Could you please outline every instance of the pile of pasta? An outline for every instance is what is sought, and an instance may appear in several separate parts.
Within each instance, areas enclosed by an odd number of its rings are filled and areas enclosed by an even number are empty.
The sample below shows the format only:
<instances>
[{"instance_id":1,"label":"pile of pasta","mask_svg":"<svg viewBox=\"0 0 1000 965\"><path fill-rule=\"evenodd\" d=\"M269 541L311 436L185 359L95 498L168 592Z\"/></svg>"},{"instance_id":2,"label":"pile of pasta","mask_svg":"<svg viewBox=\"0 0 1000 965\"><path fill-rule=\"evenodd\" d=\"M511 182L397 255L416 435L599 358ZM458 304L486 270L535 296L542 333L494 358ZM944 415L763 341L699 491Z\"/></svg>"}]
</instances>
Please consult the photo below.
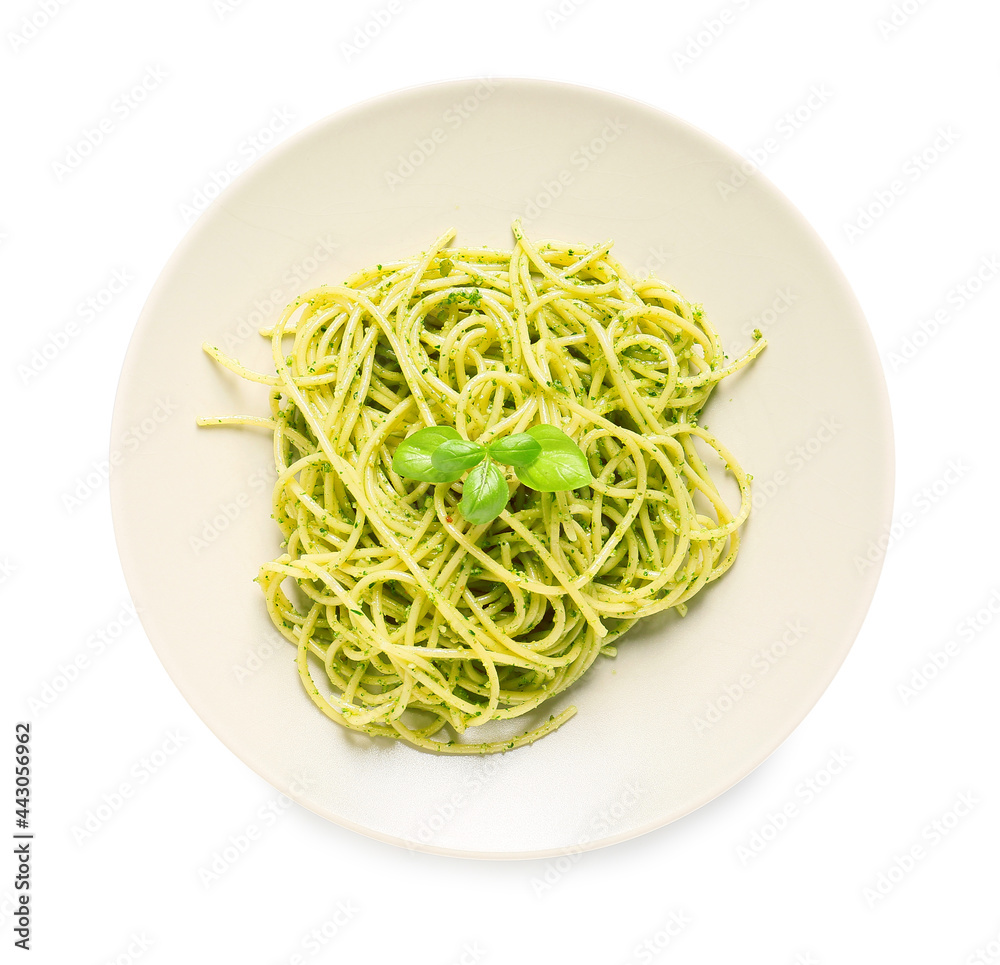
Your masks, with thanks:
<instances>
[{"instance_id":1,"label":"pile of pasta","mask_svg":"<svg viewBox=\"0 0 1000 965\"><path fill-rule=\"evenodd\" d=\"M233 416L201 420L204 425L254 424L272 430L277 473L273 514L284 535L283 554L261 566L258 578L272 621L298 652L297 667L308 694L325 715L347 728L445 753L491 753L530 743L557 728L576 711L572 706L545 717L543 704L569 687L639 619L671 608L683 614L688 601L733 566L750 503L749 479L730 452L698 420L717 383L752 360L765 341L730 362L703 311L657 277L635 278L611 256L611 242L583 247L551 241L532 244L515 221L513 250L455 247L451 231L417 257L369 267L339 285L323 286L299 296L265 334L272 342L274 374L252 372L211 345L204 349L233 373L271 387L269 417ZM435 484L401 478L392 471L393 452L404 438L423 426L448 426L483 444L538 424L557 425L577 443L589 462L593 483L571 492L543 493L528 489L508 469L509 503L496 520L473 526L458 511L463 482ZM530 728L504 740L473 740L468 729L537 712ZM729 508L711 472L736 480L740 504Z\"/></svg>"}]
</instances>

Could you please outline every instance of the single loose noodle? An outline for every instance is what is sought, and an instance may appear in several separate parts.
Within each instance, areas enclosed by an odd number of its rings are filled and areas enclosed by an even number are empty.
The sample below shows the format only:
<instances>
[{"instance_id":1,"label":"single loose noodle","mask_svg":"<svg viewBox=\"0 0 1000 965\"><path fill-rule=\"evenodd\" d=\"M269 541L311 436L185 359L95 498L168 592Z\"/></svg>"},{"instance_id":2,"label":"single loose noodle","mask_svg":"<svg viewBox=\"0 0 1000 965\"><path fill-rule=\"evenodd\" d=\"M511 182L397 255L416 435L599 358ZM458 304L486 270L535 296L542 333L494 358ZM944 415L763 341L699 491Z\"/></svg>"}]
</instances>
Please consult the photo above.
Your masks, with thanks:
<instances>
[{"instance_id":1,"label":"single loose noodle","mask_svg":"<svg viewBox=\"0 0 1000 965\"><path fill-rule=\"evenodd\" d=\"M589 247L527 241L516 221L514 251L450 247L452 230L418 257L366 268L339 285L321 286L298 297L269 331L276 375L253 373L211 345L204 348L218 362L245 378L271 386L270 418L239 416L200 420L202 425L251 424L271 429L277 473L272 512L285 537L285 553L260 567L258 579L273 623L297 649L298 672L312 700L328 717L348 728L446 753L490 753L529 743L559 727L576 712L572 706L512 739L477 742L461 739L469 728L527 714L574 683L637 619L672 608L683 614L688 601L733 565L750 505L749 479L728 450L697 420L716 384L751 360L766 344L759 339L743 357L729 362L704 312L658 278L635 279L610 254L611 242ZM537 493L506 470L512 499L496 520L472 525L457 510L463 484L414 482L393 473L392 456L401 439L425 425L449 426L483 444L543 422L563 429L586 454L594 482L573 492ZM739 508L729 509L705 463L713 449L739 488Z\"/></svg>"}]
</instances>

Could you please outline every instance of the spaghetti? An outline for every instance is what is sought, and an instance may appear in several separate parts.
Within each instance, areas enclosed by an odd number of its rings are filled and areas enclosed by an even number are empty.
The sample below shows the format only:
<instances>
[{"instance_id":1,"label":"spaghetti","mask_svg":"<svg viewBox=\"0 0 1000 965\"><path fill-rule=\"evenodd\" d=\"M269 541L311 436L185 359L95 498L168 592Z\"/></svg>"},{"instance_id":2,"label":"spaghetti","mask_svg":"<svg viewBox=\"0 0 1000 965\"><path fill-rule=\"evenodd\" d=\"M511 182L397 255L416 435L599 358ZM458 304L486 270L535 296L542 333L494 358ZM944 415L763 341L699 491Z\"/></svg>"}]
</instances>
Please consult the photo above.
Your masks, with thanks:
<instances>
[{"instance_id":1,"label":"spaghetti","mask_svg":"<svg viewBox=\"0 0 1000 965\"><path fill-rule=\"evenodd\" d=\"M253 373L211 345L204 349L228 370L271 387L269 418L238 416L200 420L202 425L253 424L272 430L277 473L273 514L285 537L285 553L260 567L258 579L274 626L297 648L297 669L312 700L329 718L349 728L445 753L489 753L528 744L562 725L576 710L571 706L510 740L463 741L469 728L528 714L570 686L639 618L672 608L683 614L688 601L733 565L750 505L749 479L728 450L697 419L716 385L755 356L766 344L759 339L744 356L730 363L702 310L657 278L634 279L610 254L611 242L588 247L528 241L515 221L513 251L451 247L452 230L418 257L364 269L341 285L323 286L298 297L269 331L276 374ZM511 500L496 520L473 526L457 511L463 483L414 482L393 473L395 446L421 426L449 426L484 444L538 424L557 425L575 441L587 458L594 482L573 492L540 493L521 485L507 469ZM740 508L730 511L707 467L715 453L739 487Z\"/></svg>"}]
</instances>

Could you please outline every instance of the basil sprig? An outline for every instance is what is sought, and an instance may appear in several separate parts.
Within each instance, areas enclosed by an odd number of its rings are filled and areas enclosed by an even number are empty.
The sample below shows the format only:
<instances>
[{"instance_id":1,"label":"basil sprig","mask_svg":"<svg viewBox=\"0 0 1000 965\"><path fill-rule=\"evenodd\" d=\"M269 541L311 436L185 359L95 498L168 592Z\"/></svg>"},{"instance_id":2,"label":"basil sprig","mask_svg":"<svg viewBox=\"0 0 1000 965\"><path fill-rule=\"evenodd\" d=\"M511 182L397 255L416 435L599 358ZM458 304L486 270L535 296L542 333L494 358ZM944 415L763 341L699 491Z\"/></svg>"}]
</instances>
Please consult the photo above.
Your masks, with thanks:
<instances>
[{"instance_id":1,"label":"basil sprig","mask_svg":"<svg viewBox=\"0 0 1000 965\"><path fill-rule=\"evenodd\" d=\"M399 444L393 458L393 470L401 477L433 483L449 483L457 481L466 470L472 470L464 483L459 509L467 520L478 525L495 519L503 510L509 498L507 479L497 463L513 467L519 481L533 490L544 492L568 491L590 484L593 479L584 454L568 435L552 425L537 425L524 432L498 439L486 445L463 439L455 429L445 426L432 426L418 430Z\"/></svg>"}]
</instances>

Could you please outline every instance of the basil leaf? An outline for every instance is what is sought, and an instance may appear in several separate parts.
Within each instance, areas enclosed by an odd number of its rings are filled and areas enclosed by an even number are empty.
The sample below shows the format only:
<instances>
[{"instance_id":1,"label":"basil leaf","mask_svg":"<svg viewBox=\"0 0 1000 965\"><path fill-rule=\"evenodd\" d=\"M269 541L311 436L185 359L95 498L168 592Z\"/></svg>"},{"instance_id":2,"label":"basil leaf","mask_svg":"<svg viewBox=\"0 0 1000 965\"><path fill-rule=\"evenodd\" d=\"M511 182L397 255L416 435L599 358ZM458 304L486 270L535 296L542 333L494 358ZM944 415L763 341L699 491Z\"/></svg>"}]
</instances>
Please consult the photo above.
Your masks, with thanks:
<instances>
[{"instance_id":1,"label":"basil leaf","mask_svg":"<svg viewBox=\"0 0 1000 965\"><path fill-rule=\"evenodd\" d=\"M405 478L434 483L452 482L459 478L461 471L445 472L434 467L432 463L433 454L444 442L461 438L456 429L446 426L433 426L420 429L402 441L397 448L393 458L393 471Z\"/></svg>"},{"instance_id":2,"label":"basil leaf","mask_svg":"<svg viewBox=\"0 0 1000 965\"><path fill-rule=\"evenodd\" d=\"M495 463L490 460L485 460L470 473L463 486L463 495L459 505L462 515L470 522L478 525L495 519L506 506L509 496L508 486L503 473Z\"/></svg>"},{"instance_id":3,"label":"basil leaf","mask_svg":"<svg viewBox=\"0 0 1000 965\"><path fill-rule=\"evenodd\" d=\"M526 433L541 444L542 452L529 467L514 467L518 479L527 486L541 492L569 491L590 484L593 478L584 454L569 436L556 427L542 424L529 428Z\"/></svg>"},{"instance_id":4,"label":"basil leaf","mask_svg":"<svg viewBox=\"0 0 1000 965\"><path fill-rule=\"evenodd\" d=\"M449 439L444 442L433 452L431 461L434 468L443 472L452 473L460 473L480 463L486 455L486 449L478 443L461 439Z\"/></svg>"},{"instance_id":5,"label":"basil leaf","mask_svg":"<svg viewBox=\"0 0 1000 965\"><path fill-rule=\"evenodd\" d=\"M542 451L542 446L539 441L526 433L518 433L495 441L487 447L488 454L500 463L516 467L528 467L533 463Z\"/></svg>"}]
</instances>

